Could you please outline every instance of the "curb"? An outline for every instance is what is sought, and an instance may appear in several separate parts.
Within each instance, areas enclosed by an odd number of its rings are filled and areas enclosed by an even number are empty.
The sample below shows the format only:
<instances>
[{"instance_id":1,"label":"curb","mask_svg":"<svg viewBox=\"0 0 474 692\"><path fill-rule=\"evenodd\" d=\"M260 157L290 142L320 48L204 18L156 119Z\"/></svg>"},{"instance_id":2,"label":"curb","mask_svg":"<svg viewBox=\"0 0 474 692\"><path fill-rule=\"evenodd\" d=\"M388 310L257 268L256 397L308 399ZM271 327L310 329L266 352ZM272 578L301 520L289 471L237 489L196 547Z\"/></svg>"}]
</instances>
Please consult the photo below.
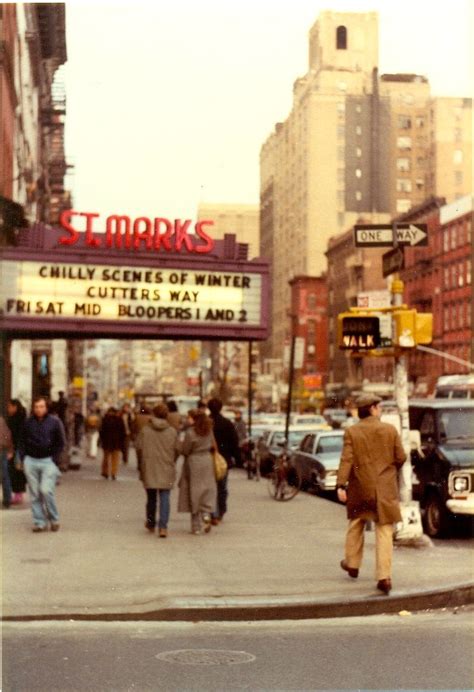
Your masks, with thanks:
<instances>
[{"instance_id":1,"label":"curb","mask_svg":"<svg viewBox=\"0 0 474 692\"><path fill-rule=\"evenodd\" d=\"M4 616L0 619L4 622L61 621L69 620L80 621L151 621L170 622L183 621L187 622L206 621L256 621L314 619L352 617L398 613L402 610L415 611L444 608L453 608L474 603L474 583L415 593L400 593L390 596L357 597L343 601L330 600L270 599L226 598L189 599L178 601L165 607L143 612L88 612L58 613L35 615Z\"/></svg>"}]
</instances>

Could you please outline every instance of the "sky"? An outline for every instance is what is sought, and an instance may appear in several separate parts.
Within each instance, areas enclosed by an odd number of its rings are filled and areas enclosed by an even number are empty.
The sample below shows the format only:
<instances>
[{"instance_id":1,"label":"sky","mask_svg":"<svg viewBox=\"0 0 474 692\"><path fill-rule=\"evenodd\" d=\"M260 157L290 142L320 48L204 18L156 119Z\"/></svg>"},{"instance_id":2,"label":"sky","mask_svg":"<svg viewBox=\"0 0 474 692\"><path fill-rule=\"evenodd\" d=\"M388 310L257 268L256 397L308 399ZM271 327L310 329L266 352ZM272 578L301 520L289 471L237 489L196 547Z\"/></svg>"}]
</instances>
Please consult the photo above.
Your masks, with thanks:
<instances>
[{"instance_id":1,"label":"sky","mask_svg":"<svg viewBox=\"0 0 474 692\"><path fill-rule=\"evenodd\" d=\"M259 150L277 122L285 119L291 109L293 81L307 71L307 33L321 10L379 12L379 67L381 72L415 72L429 77L433 95L472 96L474 0L371 0L162 0L133 2L66 2L68 63L62 69L67 94L66 153L75 170L67 181L76 211L95 211L104 216L112 213L194 219L200 202L258 204L259 194Z\"/></svg>"}]
</instances>

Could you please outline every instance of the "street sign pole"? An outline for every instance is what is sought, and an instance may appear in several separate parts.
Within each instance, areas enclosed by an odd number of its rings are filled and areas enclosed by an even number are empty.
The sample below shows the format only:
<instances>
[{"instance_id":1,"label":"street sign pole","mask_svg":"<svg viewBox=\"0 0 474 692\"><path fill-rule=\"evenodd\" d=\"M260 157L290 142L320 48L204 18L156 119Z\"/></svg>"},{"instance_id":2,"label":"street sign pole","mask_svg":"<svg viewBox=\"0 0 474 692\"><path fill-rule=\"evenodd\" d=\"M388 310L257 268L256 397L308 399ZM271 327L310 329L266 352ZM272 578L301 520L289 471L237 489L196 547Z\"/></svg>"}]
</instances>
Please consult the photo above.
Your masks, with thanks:
<instances>
[{"instance_id":1,"label":"street sign pole","mask_svg":"<svg viewBox=\"0 0 474 692\"><path fill-rule=\"evenodd\" d=\"M288 386L287 407L285 425L285 446L288 446L289 431L290 419L292 404L293 385L295 365L295 351L296 339L294 318L292 315L291 322L292 327L290 357L289 367Z\"/></svg>"}]
</instances>

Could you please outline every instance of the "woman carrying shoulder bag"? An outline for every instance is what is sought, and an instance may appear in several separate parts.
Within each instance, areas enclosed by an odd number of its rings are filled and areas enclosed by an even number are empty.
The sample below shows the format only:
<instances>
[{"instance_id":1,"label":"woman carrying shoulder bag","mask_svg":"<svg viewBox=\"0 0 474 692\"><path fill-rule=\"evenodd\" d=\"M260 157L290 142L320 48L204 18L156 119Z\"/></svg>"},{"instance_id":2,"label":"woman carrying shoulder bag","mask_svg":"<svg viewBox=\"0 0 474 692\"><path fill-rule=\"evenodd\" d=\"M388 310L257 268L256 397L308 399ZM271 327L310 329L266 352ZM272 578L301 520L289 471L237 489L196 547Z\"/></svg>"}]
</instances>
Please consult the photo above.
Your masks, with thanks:
<instances>
[{"instance_id":1,"label":"woman carrying shoulder bag","mask_svg":"<svg viewBox=\"0 0 474 692\"><path fill-rule=\"evenodd\" d=\"M205 534L211 530L211 514L216 504L217 492L213 456L214 443L212 431L212 421L203 411L193 410L188 413L191 425L186 432L180 450L185 459L179 485L178 512L184 513L191 512L191 532L196 535L200 535L203 524Z\"/></svg>"}]
</instances>

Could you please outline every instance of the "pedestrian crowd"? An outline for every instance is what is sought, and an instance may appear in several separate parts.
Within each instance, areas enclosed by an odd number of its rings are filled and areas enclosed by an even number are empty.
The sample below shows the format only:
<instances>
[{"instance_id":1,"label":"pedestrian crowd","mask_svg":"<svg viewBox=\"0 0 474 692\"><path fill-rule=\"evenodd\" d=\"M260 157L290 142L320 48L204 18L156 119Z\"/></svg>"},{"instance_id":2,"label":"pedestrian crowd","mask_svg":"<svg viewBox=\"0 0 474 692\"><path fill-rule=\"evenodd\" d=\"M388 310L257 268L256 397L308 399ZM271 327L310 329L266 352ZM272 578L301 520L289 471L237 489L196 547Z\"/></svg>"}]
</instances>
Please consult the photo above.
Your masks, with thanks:
<instances>
[{"instance_id":1,"label":"pedestrian crowd","mask_svg":"<svg viewBox=\"0 0 474 692\"><path fill-rule=\"evenodd\" d=\"M159 404L151 411L143 406L134 414L126 404L121 409L110 407L102 418L99 410L92 411L85 421L75 416L73 439L75 446L80 442L79 427L84 424L87 437L87 454L95 459L99 444L103 451L101 474L104 479L117 480L120 463L128 464L130 444L133 440L137 457L137 470L145 491L145 529L163 539L168 536L171 492L177 480L178 458L183 458L178 483L178 512L190 514L190 529L192 534L208 533L223 520L228 508L228 469L241 463L241 453L247 434L242 416L237 414L235 424L222 415L222 401L213 397L207 403L201 402L183 421L173 401ZM401 521L398 481L398 471L407 458L399 436L394 426L380 422L381 413L380 398L365 393L356 403L360 422L346 429L337 480L338 500L347 505L348 525L345 544L345 555L339 566L353 579L357 579L363 555L364 533L367 522L375 523L377 588L387 595L392 587L393 524ZM35 398L30 417L18 399L8 401L6 419L0 416L0 451L2 459L3 508L8 509L13 503L21 503L27 485L30 493L34 532L59 531L60 523L55 491L67 453L66 416L67 402L61 392L59 399L49 406L45 397Z\"/></svg>"},{"instance_id":2,"label":"pedestrian crowd","mask_svg":"<svg viewBox=\"0 0 474 692\"><path fill-rule=\"evenodd\" d=\"M121 463L128 464L130 444L134 443L137 459L137 471L146 493L145 528L163 538L167 537L170 512L170 496L177 479L178 459L183 458L178 484L178 512L190 513L192 534L207 533L221 522L227 511L228 487L228 472L216 477L215 455L220 454L225 460L227 469L240 463L239 435L232 422L221 414L222 402L213 398L206 404L202 400L184 421L173 400L157 405L151 411L144 405L134 414L127 403L121 409L110 406L102 417L98 407L84 418L75 416L72 437L73 445L77 447L81 441L79 426L83 426L86 434L86 448L88 457L97 458L99 445L102 449L101 476L116 481ZM50 403L43 397L35 398L30 417L18 399L8 402L6 419L0 417L0 447L2 458L3 507L7 509L14 503L21 503L27 485L30 493L34 532L46 531L49 525L52 531L59 531L60 525L55 492L62 471L67 468L68 445L67 404L64 393L60 392L58 400Z\"/></svg>"}]
</instances>

